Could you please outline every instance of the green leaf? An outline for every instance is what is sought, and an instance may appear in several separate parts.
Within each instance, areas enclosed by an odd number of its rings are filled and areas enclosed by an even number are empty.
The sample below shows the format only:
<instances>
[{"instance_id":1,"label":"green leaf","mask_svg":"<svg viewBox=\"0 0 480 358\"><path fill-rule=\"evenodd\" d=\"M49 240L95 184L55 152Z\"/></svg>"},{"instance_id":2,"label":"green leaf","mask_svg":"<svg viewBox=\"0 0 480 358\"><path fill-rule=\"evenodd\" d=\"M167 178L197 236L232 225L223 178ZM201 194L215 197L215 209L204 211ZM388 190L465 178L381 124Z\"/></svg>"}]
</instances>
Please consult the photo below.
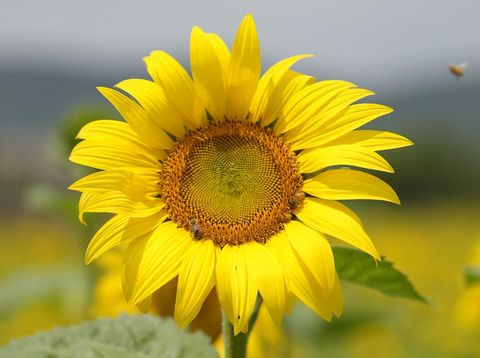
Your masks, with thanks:
<instances>
[{"instance_id":1,"label":"green leaf","mask_svg":"<svg viewBox=\"0 0 480 358\"><path fill-rule=\"evenodd\" d=\"M340 278L350 282L370 287L390 296L408 298L426 302L426 300L418 293L405 275L393 267L393 263L387 260L382 257L382 261L376 262L372 257L365 253L357 250L344 247L333 247L333 251L335 259L335 265Z\"/></svg>"},{"instance_id":2,"label":"green leaf","mask_svg":"<svg viewBox=\"0 0 480 358\"><path fill-rule=\"evenodd\" d=\"M480 266L467 266L464 270L464 277L467 288L473 285L480 284Z\"/></svg>"},{"instance_id":3,"label":"green leaf","mask_svg":"<svg viewBox=\"0 0 480 358\"><path fill-rule=\"evenodd\" d=\"M200 332L192 333L180 330L171 319L165 319L149 315L129 315L125 314L113 319L103 318L66 328L58 328L46 333L40 333L33 336L14 341L4 348L0 348L0 358L8 358L87 357L117 358L190 357L200 358L205 357L217 357L216 350L211 346L208 338Z\"/></svg>"}]
</instances>

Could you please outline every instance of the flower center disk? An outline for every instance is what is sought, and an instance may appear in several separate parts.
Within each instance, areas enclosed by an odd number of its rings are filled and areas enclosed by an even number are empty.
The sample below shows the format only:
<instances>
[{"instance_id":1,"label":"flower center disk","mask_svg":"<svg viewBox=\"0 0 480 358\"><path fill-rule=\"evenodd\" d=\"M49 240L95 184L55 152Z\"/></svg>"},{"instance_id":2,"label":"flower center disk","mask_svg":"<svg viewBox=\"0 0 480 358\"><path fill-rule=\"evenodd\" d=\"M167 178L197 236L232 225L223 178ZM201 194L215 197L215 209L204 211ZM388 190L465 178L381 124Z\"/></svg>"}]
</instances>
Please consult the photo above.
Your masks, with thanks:
<instances>
[{"instance_id":1,"label":"flower center disk","mask_svg":"<svg viewBox=\"0 0 480 358\"><path fill-rule=\"evenodd\" d=\"M221 247L226 244L237 245L252 241L264 243L273 235L283 229L283 224L290 221L294 208L290 202L301 189L303 184L302 177L299 173L295 155L281 139L272 134L270 130L250 123L225 121L215 123L188 133L178 142L176 147L168 156L163 165L163 184L162 193L171 220L192 233L195 238L209 238Z\"/></svg>"}]
</instances>

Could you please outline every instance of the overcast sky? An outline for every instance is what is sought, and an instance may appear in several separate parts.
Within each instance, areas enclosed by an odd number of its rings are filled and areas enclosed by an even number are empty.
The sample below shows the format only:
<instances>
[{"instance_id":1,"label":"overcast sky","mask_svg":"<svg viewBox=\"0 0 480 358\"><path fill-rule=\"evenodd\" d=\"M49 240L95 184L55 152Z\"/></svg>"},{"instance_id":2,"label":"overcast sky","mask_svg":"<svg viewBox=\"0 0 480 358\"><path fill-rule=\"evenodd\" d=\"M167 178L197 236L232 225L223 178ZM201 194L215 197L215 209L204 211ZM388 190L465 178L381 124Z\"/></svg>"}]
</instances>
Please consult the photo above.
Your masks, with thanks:
<instances>
[{"instance_id":1,"label":"overcast sky","mask_svg":"<svg viewBox=\"0 0 480 358\"><path fill-rule=\"evenodd\" d=\"M411 81L426 80L445 75L448 64L469 61L469 79L480 79L477 63L480 59L480 0L404 0L390 1L370 0L330 1L320 0L286 1L274 0L249 1L203 0L196 1L168 0L145 1L91 0L72 1L62 0L0 0L0 64L30 66L53 66L81 73L99 71L117 72L119 68L143 69L142 57L154 49L163 49L182 59L188 54L188 42L191 26L198 25L208 31L220 34L230 45L238 24L246 13L251 12L255 18L266 65L284 57L300 53L315 53L317 57L300 65L299 69L316 69L317 73L335 77L379 85L407 84Z\"/></svg>"}]
</instances>

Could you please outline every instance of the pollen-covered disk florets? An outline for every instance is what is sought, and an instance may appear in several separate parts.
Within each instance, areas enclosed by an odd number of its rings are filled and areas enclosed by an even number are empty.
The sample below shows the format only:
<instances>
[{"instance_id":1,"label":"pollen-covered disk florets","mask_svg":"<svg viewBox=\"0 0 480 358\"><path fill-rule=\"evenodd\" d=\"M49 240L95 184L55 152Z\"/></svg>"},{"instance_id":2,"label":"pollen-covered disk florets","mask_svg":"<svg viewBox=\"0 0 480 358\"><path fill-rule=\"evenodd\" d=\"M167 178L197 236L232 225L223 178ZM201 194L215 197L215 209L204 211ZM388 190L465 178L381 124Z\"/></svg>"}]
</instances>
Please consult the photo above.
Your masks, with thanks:
<instances>
[{"instance_id":1,"label":"pollen-covered disk florets","mask_svg":"<svg viewBox=\"0 0 480 358\"><path fill-rule=\"evenodd\" d=\"M210 239L216 244L222 247L227 244L236 245L252 241L264 243L272 236L283 229L283 224L289 221L296 206L291 203L301 190L303 183L302 177L299 173L295 154L290 149L281 139L273 134L270 129L246 122L224 121L211 124L188 133L169 154L162 167L163 187L162 194L171 220L187 230L196 232L194 236Z\"/></svg>"}]
</instances>

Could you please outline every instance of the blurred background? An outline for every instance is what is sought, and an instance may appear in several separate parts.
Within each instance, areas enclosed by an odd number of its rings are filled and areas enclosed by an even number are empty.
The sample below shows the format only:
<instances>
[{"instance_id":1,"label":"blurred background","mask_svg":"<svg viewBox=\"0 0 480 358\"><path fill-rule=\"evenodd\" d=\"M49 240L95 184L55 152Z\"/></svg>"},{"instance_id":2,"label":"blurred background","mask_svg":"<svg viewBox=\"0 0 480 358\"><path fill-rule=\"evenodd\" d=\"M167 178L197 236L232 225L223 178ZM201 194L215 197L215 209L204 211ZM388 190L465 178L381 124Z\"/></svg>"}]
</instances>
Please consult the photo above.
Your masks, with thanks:
<instances>
[{"instance_id":1,"label":"blurred background","mask_svg":"<svg viewBox=\"0 0 480 358\"><path fill-rule=\"evenodd\" d=\"M88 216L86 228L77 221L77 194L66 190L67 185L83 174L82 169L66 161L79 126L94 119L119 117L96 90L96 86L111 86L125 78L148 76L141 59L155 49L166 50L188 67L189 35L193 24L221 35L230 46L238 24L248 11L254 14L261 43L264 69L283 58L300 53L315 53L317 57L303 61L294 68L322 79L345 79L378 93L368 100L393 106L395 113L374 122L371 128L396 131L413 140L415 146L384 154L396 170L396 174L379 175L395 188L403 201L401 207L380 203L353 203L378 249L408 275L419 291L428 299L429 305L386 297L362 287L344 284L346 307L343 317L327 325L304 307L296 307L280 332L271 327L254 342L272 354L279 341L286 356L391 356L480 356L480 286L465 284L464 269L480 264L480 190L479 179L480 89L479 2L463 0L349 1L245 1L223 2L219 0L189 1L53 1L1 0L0 11L0 345L12 339L60 325L74 323L100 315L114 315L123 310L135 310L122 302L118 273L110 268L120 266L113 258L93 267L83 266L83 253L90 237L103 220L98 216ZM458 79L449 72L449 65L468 62L464 77Z\"/></svg>"}]
</instances>

